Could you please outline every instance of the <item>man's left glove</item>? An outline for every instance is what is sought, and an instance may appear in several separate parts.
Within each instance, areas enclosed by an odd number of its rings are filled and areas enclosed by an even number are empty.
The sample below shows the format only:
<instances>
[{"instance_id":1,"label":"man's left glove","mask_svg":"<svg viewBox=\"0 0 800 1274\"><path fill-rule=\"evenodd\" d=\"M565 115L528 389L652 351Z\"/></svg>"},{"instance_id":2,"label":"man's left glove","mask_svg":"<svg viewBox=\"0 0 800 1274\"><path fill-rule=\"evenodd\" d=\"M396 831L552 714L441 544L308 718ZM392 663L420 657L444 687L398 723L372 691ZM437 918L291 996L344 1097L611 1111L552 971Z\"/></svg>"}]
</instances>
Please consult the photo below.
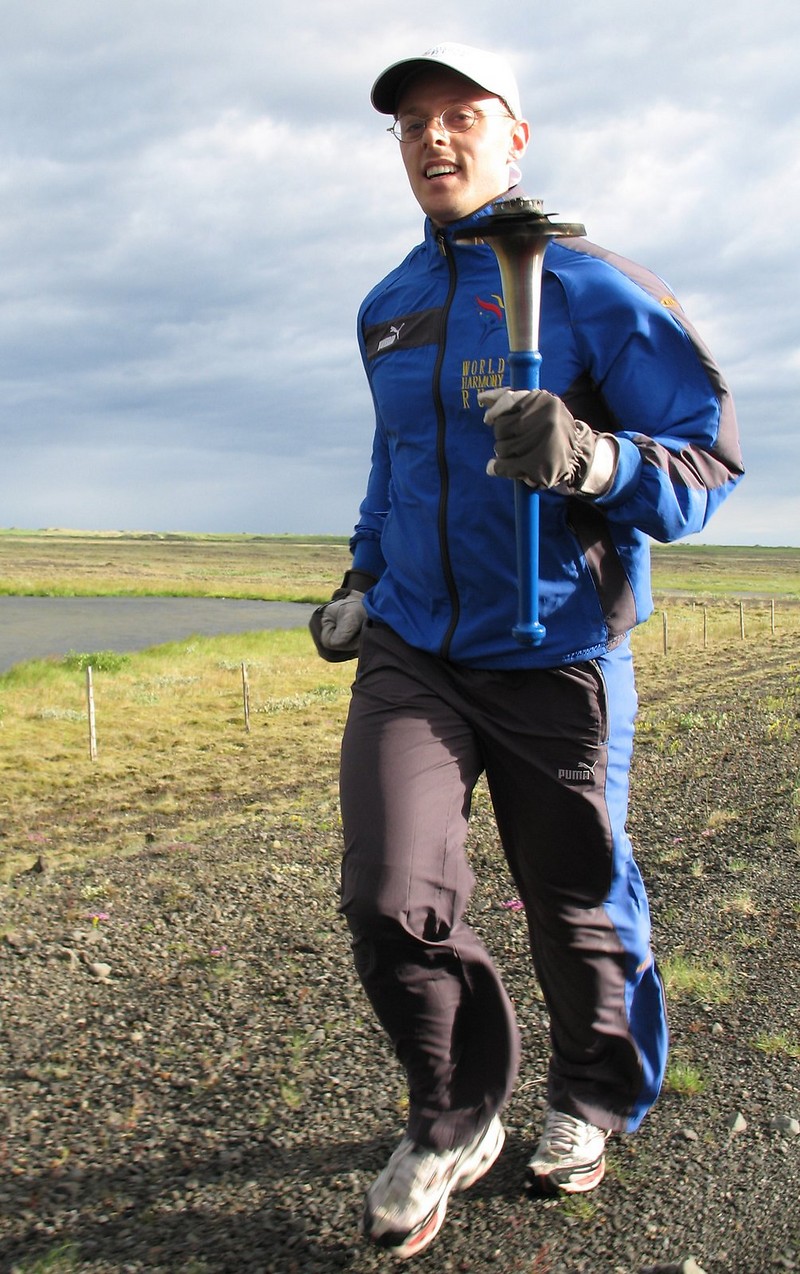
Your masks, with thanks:
<instances>
[{"instance_id":1,"label":"man's left glove","mask_svg":"<svg viewBox=\"0 0 800 1274\"><path fill-rule=\"evenodd\" d=\"M319 607L312 613L309 623L309 629L318 652L322 658L329 662L343 662L357 657L359 648L361 631L366 618L366 611L363 605L363 594L377 582L375 577L363 572L350 570L346 572L341 587L335 591L330 602Z\"/></svg>"},{"instance_id":2,"label":"man's left glove","mask_svg":"<svg viewBox=\"0 0 800 1274\"><path fill-rule=\"evenodd\" d=\"M592 497L603 494L611 486L617 466L618 445L612 434L596 432L584 422L575 419L560 399L544 390L517 390L500 388L483 391L478 396L479 405L487 408L483 421L493 428L495 436L495 458L489 461L487 472L492 475L522 480L535 489L559 489L569 493Z\"/></svg>"}]
</instances>

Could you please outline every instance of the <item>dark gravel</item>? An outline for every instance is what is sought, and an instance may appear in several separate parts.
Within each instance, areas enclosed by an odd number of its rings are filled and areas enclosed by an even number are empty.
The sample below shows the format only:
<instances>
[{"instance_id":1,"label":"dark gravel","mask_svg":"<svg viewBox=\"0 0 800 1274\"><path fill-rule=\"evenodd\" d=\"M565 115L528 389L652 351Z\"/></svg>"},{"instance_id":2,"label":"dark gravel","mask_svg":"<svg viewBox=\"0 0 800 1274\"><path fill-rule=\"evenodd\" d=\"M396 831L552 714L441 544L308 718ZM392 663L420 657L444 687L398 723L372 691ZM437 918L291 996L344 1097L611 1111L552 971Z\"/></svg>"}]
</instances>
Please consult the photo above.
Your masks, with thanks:
<instances>
[{"instance_id":1,"label":"dark gravel","mask_svg":"<svg viewBox=\"0 0 800 1274\"><path fill-rule=\"evenodd\" d=\"M99 862L67 875L33 869L1 890L0 1271L173 1274L320 1274L390 1270L393 1258L364 1244L357 1233L363 1193L403 1131L403 1084L352 974L345 928L336 911L339 839L328 775L316 807L277 817L268 810L244 810L201 843L170 842L157 833L132 858ZM505 904L513 896L484 796L477 801L471 843L479 884L470 913L504 970L525 1028L525 1064L506 1116L507 1148L487 1178L451 1203L447 1224L434 1245L412 1265L421 1270L545 1274L624 1274L698 1268L708 1274L763 1274L800 1268L800 1075L797 976L800 948L798 651L784 647L755 665L717 655L705 692L676 678L660 702L646 703L635 766L632 827L653 904L656 948L662 963L679 955L727 979L728 994L675 992L670 999L674 1057L700 1075L705 1087L695 1096L667 1090L637 1136L611 1142L607 1181L590 1197L545 1202L529 1200L521 1188L524 1164L540 1120L547 1043L545 1016L528 966L523 916Z\"/></svg>"}]
</instances>

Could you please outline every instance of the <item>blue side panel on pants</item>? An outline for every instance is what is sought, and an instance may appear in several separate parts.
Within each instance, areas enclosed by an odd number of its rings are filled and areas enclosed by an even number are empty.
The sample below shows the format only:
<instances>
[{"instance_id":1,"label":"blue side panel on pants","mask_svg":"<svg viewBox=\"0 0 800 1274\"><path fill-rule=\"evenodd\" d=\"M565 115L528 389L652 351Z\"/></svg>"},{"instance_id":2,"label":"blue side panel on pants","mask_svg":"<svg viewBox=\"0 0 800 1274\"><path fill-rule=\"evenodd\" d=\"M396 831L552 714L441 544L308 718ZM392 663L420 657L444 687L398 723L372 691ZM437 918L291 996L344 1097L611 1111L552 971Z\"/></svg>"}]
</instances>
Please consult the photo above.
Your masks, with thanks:
<instances>
[{"instance_id":1,"label":"blue side panel on pants","mask_svg":"<svg viewBox=\"0 0 800 1274\"><path fill-rule=\"evenodd\" d=\"M606 800L614 841L614 868L611 886L604 907L627 955L626 984L626 1008L632 1036L639 1052L642 1069L642 1092L629 1117L628 1131L635 1131L658 1096L665 1072L668 1047L666 1007L662 982L650 945L650 913L644 885L633 854L626 826L632 735L637 703L629 641L596 660L605 680L609 713L609 749Z\"/></svg>"}]
</instances>

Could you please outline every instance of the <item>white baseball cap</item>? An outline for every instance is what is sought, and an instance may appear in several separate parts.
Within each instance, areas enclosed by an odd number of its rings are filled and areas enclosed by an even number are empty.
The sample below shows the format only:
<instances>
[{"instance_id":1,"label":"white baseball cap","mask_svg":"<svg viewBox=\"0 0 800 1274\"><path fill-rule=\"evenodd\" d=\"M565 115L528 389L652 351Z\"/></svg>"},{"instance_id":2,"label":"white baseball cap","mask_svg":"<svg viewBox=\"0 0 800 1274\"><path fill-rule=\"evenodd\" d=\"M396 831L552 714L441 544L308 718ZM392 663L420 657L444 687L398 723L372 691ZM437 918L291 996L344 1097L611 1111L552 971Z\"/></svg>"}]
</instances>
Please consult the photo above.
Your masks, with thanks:
<instances>
[{"instance_id":1,"label":"white baseball cap","mask_svg":"<svg viewBox=\"0 0 800 1274\"><path fill-rule=\"evenodd\" d=\"M515 76L507 62L498 55L469 46L455 43L443 43L428 50L423 54L398 61L389 66L376 80L371 91L371 101L376 110L387 115L394 114L398 98L405 83L411 76L432 67L442 67L458 73L492 96L502 99L516 119L522 118L522 113L519 92Z\"/></svg>"}]
</instances>

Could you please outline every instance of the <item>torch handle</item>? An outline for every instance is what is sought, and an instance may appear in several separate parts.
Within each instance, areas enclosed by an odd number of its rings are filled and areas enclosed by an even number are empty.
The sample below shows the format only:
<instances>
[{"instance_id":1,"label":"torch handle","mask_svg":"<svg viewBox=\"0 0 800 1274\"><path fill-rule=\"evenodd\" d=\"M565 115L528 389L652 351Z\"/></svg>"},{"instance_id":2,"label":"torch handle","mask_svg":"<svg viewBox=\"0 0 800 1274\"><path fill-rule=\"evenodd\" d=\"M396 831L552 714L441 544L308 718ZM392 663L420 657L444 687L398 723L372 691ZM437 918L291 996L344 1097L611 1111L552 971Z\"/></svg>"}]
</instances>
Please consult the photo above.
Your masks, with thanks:
<instances>
[{"instance_id":1,"label":"torch handle","mask_svg":"<svg viewBox=\"0 0 800 1274\"><path fill-rule=\"evenodd\" d=\"M577 223L553 223L542 210L542 201L521 197L507 199L497 204L494 211L482 219L478 227L472 226L455 231L455 240L470 243L487 242L495 252L500 270L510 350L509 356L511 389L539 390L541 357L537 349L544 253L551 239L586 235L584 226ZM518 576L518 621L512 630L514 638L523 646L540 645L547 632L539 620L539 495L521 481L515 480L516 543Z\"/></svg>"},{"instance_id":2,"label":"torch handle","mask_svg":"<svg viewBox=\"0 0 800 1274\"><path fill-rule=\"evenodd\" d=\"M520 645L533 646L541 645L547 630L539 621L539 495L520 479L514 481L518 588L518 620L511 632ZM509 356L511 389L535 390L539 388L541 356L538 351L512 351Z\"/></svg>"}]
</instances>

